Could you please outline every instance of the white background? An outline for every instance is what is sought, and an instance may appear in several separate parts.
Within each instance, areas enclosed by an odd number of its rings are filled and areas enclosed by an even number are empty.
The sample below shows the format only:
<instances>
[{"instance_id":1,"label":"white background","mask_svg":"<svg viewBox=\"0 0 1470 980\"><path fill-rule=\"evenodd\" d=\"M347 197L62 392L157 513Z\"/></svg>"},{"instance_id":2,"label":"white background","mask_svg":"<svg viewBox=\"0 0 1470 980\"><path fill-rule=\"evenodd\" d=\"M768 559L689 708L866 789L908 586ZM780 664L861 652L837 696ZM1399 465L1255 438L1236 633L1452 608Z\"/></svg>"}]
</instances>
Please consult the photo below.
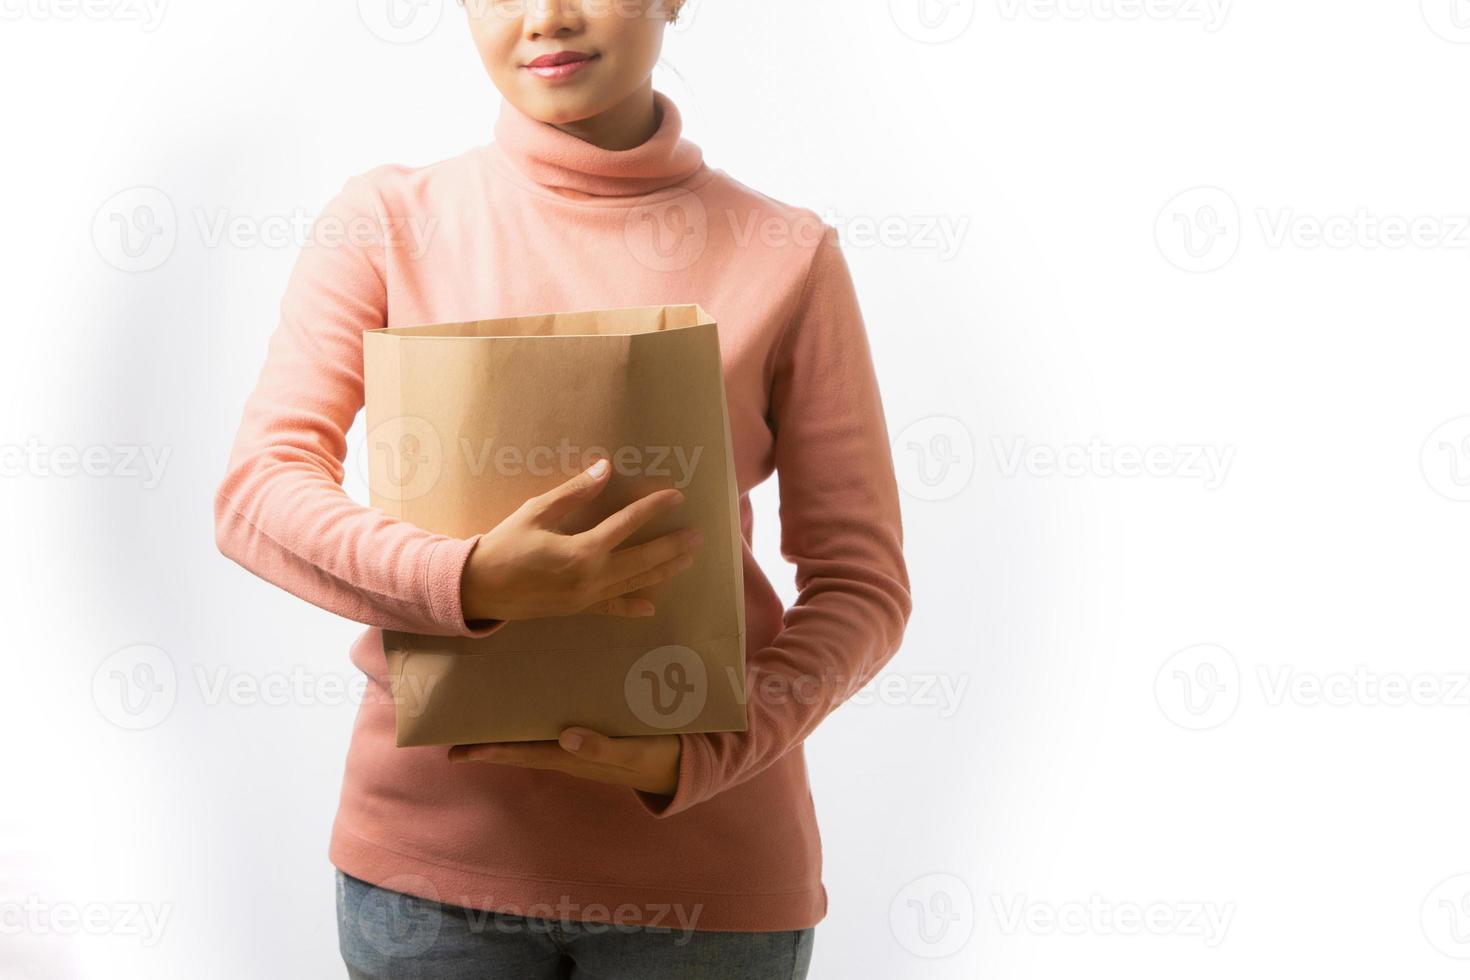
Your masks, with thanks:
<instances>
[{"instance_id":1,"label":"white background","mask_svg":"<svg viewBox=\"0 0 1470 980\"><path fill-rule=\"evenodd\" d=\"M668 42L655 84L673 97L710 163L773 197L816 209L841 230L867 318L901 479L916 612L883 686L838 711L808 744L832 905L817 937L813 978L1463 976L1470 953L1466 603L1470 541L1470 332L1467 327L1470 5L1461 0L1256 0L893 0L697 0ZM215 553L210 501L297 251L294 239L252 240L309 217L351 175L381 162L430 163L490 139L497 104L456 6L427 0L391 30L382 3L171 3L2 0L1 446L39 447L0 479L6 640L0 763L0 973L7 977L312 978L340 975L327 844L352 713L346 650L357 629L254 578ZM773 484L759 490L758 556L790 598L790 571L777 555ZM64 447L101 447L109 474L64 476ZM116 221L164 229L130 260ZM133 446L164 463L160 479L121 461ZM128 715L115 672L138 684ZM251 692L299 675L305 688Z\"/></svg>"}]
</instances>

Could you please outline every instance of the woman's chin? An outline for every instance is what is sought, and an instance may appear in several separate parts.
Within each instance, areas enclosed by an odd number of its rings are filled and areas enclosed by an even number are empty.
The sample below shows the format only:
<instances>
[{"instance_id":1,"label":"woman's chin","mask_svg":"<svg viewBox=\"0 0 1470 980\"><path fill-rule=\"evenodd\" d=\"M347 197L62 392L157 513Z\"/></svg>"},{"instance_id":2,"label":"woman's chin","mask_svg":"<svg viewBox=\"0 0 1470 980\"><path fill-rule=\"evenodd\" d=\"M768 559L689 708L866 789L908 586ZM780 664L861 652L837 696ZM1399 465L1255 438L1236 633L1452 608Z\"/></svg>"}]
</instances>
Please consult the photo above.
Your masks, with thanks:
<instances>
[{"instance_id":1,"label":"woman's chin","mask_svg":"<svg viewBox=\"0 0 1470 980\"><path fill-rule=\"evenodd\" d=\"M541 79L527 78L518 87L519 94L518 108L531 117L551 125L563 125L578 122L595 116L607 109L605 94L598 86L584 83L569 84L565 81L548 86Z\"/></svg>"}]
</instances>

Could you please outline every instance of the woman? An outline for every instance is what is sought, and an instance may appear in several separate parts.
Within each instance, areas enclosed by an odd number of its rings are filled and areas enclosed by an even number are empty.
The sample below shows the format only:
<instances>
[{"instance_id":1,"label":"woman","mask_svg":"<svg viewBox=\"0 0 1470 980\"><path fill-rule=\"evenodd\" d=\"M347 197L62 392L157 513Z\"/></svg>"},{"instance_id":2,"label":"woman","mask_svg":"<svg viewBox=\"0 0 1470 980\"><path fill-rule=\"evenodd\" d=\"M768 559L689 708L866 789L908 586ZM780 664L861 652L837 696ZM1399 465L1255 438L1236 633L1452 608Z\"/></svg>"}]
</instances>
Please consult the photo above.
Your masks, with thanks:
<instances>
[{"instance_id":1,"label":"woman","mask_svg":"<svg viewBox=\"0 0 1470 980\"><path fill-rule=\"evenodd\" d=\"M827 900L801 742L834 707L865 684L896 651L911 609L897 492L865 328L835 232L810 211L768 199L704 164L699 148L681 136L679 111L650 79L672 11L651 0L478 1L467 12L474 41L503 99L494 141L428 167L381 166L350 178L317 221L352 232L302 250L216 501L217 541L225 555L298 596L368 626L351 653L371 682L354 729L329 855L338 872L340 945L352 977L666 978L804 977ZM517 617L657 614L626 593L686 568L699 547L689 528L630 550L618 546L627 533L679 502L671 490L629 504L620 532L566 536L551 528L555 514L599 493L608 473L594 466L477 537L460 540L426 532L350 501L341 488L347 431L363 404L362 331L375 328L566 310L699 302L718 320L741 507L747 624L748 732L611 739L577 728L548 743L395 749L381 629L478 637ZM799 601L787 611L751 555L750 488L779 472L782 553L796 565Z\"/></svg>"}]
</instances>

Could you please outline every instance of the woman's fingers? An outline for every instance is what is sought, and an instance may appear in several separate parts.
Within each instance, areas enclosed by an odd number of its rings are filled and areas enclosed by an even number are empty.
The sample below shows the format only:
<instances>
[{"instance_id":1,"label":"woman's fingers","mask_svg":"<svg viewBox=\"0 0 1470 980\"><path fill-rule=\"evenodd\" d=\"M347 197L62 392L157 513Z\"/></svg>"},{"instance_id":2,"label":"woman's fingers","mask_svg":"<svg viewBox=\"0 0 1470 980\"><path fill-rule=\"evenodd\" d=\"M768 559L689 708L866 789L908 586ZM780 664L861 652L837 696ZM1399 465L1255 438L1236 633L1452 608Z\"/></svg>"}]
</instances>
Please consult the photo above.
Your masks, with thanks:
<instances>
[{"instance_id":1,"label":"woman's fingers","mask_svg":"<svg viewBox=\"0 0 1470 980\"><path fill-rule=\"evenodd\" d=\"M512 743L488 743L453 746L448 753L450 761L456 763L480 763L512 765L524 768L557 771L576 777L602 782L630 785L638 776L628 765L601 761L598 756L609 758L623 758L624 754L617 751L620 747L613 745L610 750L590 741L582 743L591 751L572 752L567 747L567 734L563 732L562 741L535 741ZM612 743L616 741L586 730L577 729L594 736L603 743Z\"/></svg>"},{"instance_id":2,"label":"woman's fingers","mask_svg":"<svg viewBox=\"0 0 1470 980\"><path fill-rule=\"evenodd\" d=\"M556 764L566 758L566 754L556 741L526 741L456 745L450 749L449 758L451 762L484 762L515 765L531 768L557 768Z\"/></svg>"},{"instance_id":3,"label":"woman's fingers","mask_svg":"<svg viewBox=\"0 0 1470 980\"><path fill-rule=\"evenodd\" d=\"M482 762L558 771L574 777L666 794L676 791L682 742L677 735L638 736L610 738L590 729L574 727L563 730L557 741L540 741L516 743L488 743L454 746L449 753L450 762Z\"/></svg>"},{"instance_id":4,"label":"woman's fingers","mask_svg":"<svg viewBox=\"0 0 1470 980\"><path fill-rule=\"evenodd\" d=\"M640 758L635 739L618 739L610 738L590 729L573 727L564 730L559 737L558 744L563 751L586 763L624 770L637 770Z\"/></svg>"},{"instance_id":5,"label":"woman's fingers","mask_svg":"<svg viewBox=\"0 0 1470 980\"><path fill-rule=\"evenodd\" d=\"M611 462L604 458L563 484L525 502L518 511L481 537L469 560L461 590L468 611L473 606L477 619L525 619L586 613L625 617L653 616L653 604L628 594L669 579L689 565L675 560L698 545L698 532L677 531L617 552L612 548L682 502L685 495L673 488L652 492L620 509L590 530L572 535L556 531L558 521L595 499L609 484Z\"/></svg>"},{"instance_id":6,"label":"woman's fingers","mask_svg":"<svg viewBox=\"0 0 1470 980\"><path fill-rule=\"evenodd\" d=\"M577 536L593 542L598 551L610 551L656 517L671 510L683 502L684 496L679 490L670 488L653 492L634 501L606 518L596 526Z\"/></svg>"},{"instance_id":7,"label":"woman's fingers","mask_svg":"<svg viewBox=\"0 0 1470 980\"><path fill-rule=\"evenodd\" d=\"M620 593L615 597L602 600L594 603L582 610L583 614L639 618L653 615L656 610L654 604L646 599L628 597Z\"/></svg>"},{"instance_id":8,"label":"woman's fingers","mask_svg":"<svg viewBox=\"0 0 1470 980\"><path fill-rule=\"evenodd\" d=\"M703 534L698 529L685 528L659 537L644 543L614 552L609 556L600 579L604 587L611 587L623 582L631 580L693 551L703 543Z\"/></svg>"},{"instance_id":9,"label":"woman's fingers","mask_svg":"<svg viewBox=\"0 0 1470 980\"><path fill-rule=\"evenodd\" d=\"M598 495L607 484L611 467L608 460L600 459L589 467L558 486L530 499L528 503L537 516L548 522L555 521Z\"/></svg>"},{"instance_id":10,"label":"woman's fingers","mask_svg":"<svg viewBox=\"0 0 1470 980\"><path fill-rule=\"evenodd\" d=\"M664 795L671 795L677 791L683 740L679 735L638 736L610 738L590 729L573 727L563 730L558 742L566 752L590 768L594 778Z\"/></svg>"},{"instance_id":11,"label":"woman's fingers","mask_svg":"<svg viewBox=\"0 0 1470 980\"><path fill-rule=\"evenodd\" d=\"M664 582L692 566L694 559L692 552L685 552L661 564L629 578L621 580L608 587L604 595L605 601L618 601L610 597L621 597L633 592ZM649 600L631 600L638 602L646 602Z\"/></svg>"},{"instance_id":12,"label":"woman's fingers","mask_svg":"<svg viewBox=\"0 0 1470 980\"><path fill-rule=\"evenodd\" d=\"M637 750L628 739L621 740L609 738L587 728L570 728L562 732L558 740L543 740L520 742L502 742L455 745L450 749L449 757L452 762L484 762L515 765L530 768L564 769L570 766L600 765L623 769L635 768L638 758Z\"/></svg>"}]
</instances>

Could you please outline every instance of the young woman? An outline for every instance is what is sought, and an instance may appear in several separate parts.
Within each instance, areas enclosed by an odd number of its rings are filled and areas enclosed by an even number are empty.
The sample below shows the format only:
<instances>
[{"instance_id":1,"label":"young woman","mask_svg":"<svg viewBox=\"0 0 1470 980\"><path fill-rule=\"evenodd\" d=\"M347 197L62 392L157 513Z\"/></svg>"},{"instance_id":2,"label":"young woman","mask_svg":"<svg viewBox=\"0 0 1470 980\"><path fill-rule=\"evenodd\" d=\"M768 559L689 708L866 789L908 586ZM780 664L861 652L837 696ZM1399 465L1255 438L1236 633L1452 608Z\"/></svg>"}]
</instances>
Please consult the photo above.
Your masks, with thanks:
<instances>
[{"instance_id":1,"label":"young woman","mask_svg":"<svg viewBox=\"0 0 1470 980\"><path fill-rule=\"evenodd\" d=\"M471 0L467 21L488 73L503 97L492 141L429 167L380 166L348 179L317 221L350 232L302 249L216 500L217 541L224 555L305 600L369 626L350 653L371 681L353 732L329 855L338 872L340 945L351 977L595 977L601 980L804 977L826 898L802 741L830 711L869 680L897 649L911 610L896 484L866 330L835 232L812 212L767 198L703 163L701 149L682 137L679 111L650 81L672 10L653 0ZM355 503L341 489L347 432L363 403L362 332L375 328L569 310L698 302L718 320L741 507L748 642L748 732L616 738L577 728L548 743L396 749L381 629L478 637L513 619L560 615L657 615L628 592L679 573L698 552L697 532L686 528L632 549L621 542L653 516L678 505L674 490L648 495L586 534L558 534L554 517L600 493L609 475L596 464L477 537L461 540L427 532ZM751 554L750 489L778 472L782 554L795 564L799 599L786 610Z\"/></svg>"}]
</instances>

